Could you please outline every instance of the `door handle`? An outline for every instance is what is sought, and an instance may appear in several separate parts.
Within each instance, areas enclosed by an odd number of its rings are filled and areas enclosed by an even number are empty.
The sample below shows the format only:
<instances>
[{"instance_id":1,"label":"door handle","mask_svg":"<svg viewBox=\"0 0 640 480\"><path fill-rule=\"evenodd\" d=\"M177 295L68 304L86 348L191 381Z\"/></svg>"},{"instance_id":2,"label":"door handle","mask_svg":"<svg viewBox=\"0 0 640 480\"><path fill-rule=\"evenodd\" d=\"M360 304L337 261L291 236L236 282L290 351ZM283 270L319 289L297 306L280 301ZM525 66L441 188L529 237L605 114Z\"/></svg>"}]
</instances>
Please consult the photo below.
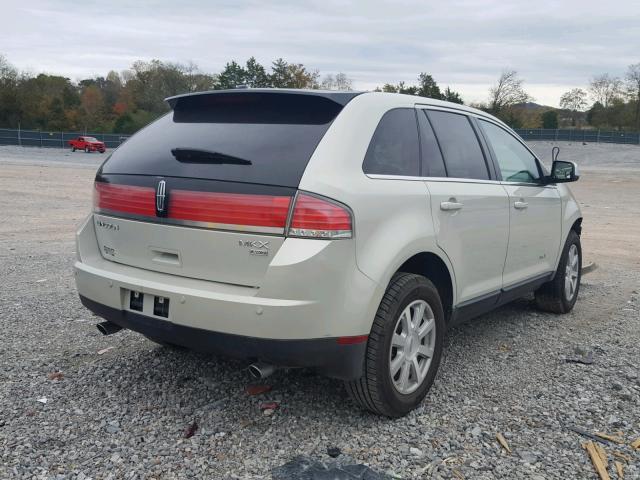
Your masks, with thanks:
<instances>
[{"instance_id":1,"label":"door handle","mask_svg":"<svg viewBox=\"0 0 640 480\"><path fill-rule=\"evenodd\" d=\"M446 211L452 211L459 210L463 208L463 203L461 203L453 201L444 201L446 202L441 202L440 207L441 210Z\"/></svg>"},{"instance_id":2,"label":"door handle","mask_svg":"<svg viewBox=\"0 0 640 480\"><path fill-rule=\"evenodd\" d=\"M528 208L528 203L523 201L517 201L515 202L514 203L514 208L521 210Z\"/></svg>"}]
</instances>

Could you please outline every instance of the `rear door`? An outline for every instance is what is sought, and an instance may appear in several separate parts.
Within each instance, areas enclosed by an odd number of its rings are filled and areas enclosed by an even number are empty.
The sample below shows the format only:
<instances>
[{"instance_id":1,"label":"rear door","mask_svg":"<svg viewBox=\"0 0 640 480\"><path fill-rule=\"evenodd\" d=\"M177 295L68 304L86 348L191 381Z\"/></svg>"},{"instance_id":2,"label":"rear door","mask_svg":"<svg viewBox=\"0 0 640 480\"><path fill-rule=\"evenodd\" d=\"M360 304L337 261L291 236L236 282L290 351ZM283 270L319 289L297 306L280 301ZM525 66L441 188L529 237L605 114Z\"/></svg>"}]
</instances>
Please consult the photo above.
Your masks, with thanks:
<instances>
[{"instance_id":1,"label":"rear door","mask_svg":"<svg viewBox=\"0 0 640 480\"><path fill-rule=\"evenodd\" d=\"M195 95L170 100L173 111L140 131L115 151L98 172L95 185L94 218L98 240L103 257L108 260L149 270L233 284L259 287L270 262L284 242L285 227L301 177L314 150L345 103L355 95L342 97L278 92L240 91Z\"/></svg>"},{"instance_id":2,"label":"rear door","mask_svg":"<svg viewBox=\"0 0 640 480\"><path fill-rule=\"evenodd\" d=\"M536 278L554 271L555 264L561 241L561 200L555 185L545 185L541 183L542 171L537 159L512 133L495 123L482 119L477 120L486 138L502 177L502 184L509 195L510 229L509 246L503 274L505 287Z\"/></svg>"},{"instance_id":3,"label":"rear door","mask_svg":"<svg viewBox=\"0 0 640 480\"><path fill-rule=\"evenodd\" d=\"M432 214L435 224L438 245L445 252L453 266L456 280L458 304L488 299L489 303L496 297L502 287L502 273L506 256L509 230L509 209L506 191L495 178L492 166L485 154L476 131L468 116L460 112L435 109L419 109L423 158L429 177L425 182L431 195Z\"/></svg>"}]
</instances>

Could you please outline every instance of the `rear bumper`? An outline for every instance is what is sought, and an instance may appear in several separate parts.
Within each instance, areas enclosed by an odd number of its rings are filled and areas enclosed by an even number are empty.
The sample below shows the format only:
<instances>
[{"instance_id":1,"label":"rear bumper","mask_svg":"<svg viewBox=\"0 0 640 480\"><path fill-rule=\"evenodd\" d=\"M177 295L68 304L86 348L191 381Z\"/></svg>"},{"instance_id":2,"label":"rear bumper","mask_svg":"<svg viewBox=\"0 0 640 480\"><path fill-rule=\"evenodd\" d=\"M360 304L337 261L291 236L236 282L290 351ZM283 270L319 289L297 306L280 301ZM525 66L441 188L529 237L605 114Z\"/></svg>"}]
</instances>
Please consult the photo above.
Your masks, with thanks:
<instances>
[{"instance_id":1,"label":"rear bumper","mask_svg":"<svg viewBox=\"0 0 640 480\"><path fill-rule=\"evenodd\" d=\"M77 236L77 260L74 266L77 289L84 305L98 315L119 325L155 338L195 349L243 358L254 358L283 366L315 367L328 376L340 378L355 378L361 375L366 347L366 337L354 345L339 339L365 336L369 333L377 304L371 300L377 286L349 262L355 262L354 256L344 249L345 243L337 243L333 246L317 243L301 244L305 240L288 239L271 262L260 288L221 283L143 269L107 260L100 253L92 214L81 227ZM166 318L154 312L154 297L169 299L169 309ZM130 307L130 291L142 292L144 301L142 309ZM306 246L314 246L310 253Z\"/></svg>"},{"instance_id":2,"label":"rear bumper","mask_svg":"<svg viewBox=\"0 0 640 480\"><path fill-rule=\"evenodd\" d=\"M120 310L106 306L80 295L83 305L97 315L122 327L142 334L157 340L182 346L199 351L246 359L258 359L285 367L314 367L321 373L330 377L347 380L359 378L362 374L363 363L366 346L366 342L354 344L339 344L335 338L295 340L275 340L229 334L189 327L125 310Z\"/></svg>"}]
</instances>

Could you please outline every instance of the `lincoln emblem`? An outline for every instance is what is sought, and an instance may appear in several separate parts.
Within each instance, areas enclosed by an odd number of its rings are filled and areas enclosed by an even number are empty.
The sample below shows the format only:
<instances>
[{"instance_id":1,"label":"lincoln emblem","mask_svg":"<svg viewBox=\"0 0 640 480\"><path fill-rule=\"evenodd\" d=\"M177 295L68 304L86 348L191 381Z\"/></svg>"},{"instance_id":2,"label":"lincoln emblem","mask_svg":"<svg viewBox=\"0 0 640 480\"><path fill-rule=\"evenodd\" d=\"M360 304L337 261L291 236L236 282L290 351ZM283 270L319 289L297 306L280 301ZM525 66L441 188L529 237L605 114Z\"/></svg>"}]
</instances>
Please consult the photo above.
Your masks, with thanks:
<instances>
[{"instance_id":1,"label":"lincoln emblem","mask_svg":"<svg viewBox=\"0 0 640 480\"><path fill-rule=\"evenodd\" d=\"M167 196L166 193L166 184L165 180L159 180L156 191L156 214L159 216L164 216L166 213Z\"/></svg>"}]
</instances>

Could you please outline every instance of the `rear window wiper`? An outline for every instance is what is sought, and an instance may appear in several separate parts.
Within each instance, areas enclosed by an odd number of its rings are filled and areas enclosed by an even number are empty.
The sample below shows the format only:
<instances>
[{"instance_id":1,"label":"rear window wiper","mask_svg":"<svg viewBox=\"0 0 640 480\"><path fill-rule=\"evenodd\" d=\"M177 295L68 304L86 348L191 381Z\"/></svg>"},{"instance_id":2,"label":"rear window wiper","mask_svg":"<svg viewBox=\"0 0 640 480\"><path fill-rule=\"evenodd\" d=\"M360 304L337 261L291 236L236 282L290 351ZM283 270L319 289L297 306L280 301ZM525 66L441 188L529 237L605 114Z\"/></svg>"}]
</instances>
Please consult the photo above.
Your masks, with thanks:
<instances>
[{"instance_id":1,"label":"rear window wiper","mask_svg":"<svg viewBox=\"0 0 640 480\"><path fill-rule=\"evenodd\" d=\"M198 149L182 148L175 148L170 151L179 162L188 163L202 163L221 164L244 165L252 165L252 161L218 152Z\"/></svg>"}]
</instances>

